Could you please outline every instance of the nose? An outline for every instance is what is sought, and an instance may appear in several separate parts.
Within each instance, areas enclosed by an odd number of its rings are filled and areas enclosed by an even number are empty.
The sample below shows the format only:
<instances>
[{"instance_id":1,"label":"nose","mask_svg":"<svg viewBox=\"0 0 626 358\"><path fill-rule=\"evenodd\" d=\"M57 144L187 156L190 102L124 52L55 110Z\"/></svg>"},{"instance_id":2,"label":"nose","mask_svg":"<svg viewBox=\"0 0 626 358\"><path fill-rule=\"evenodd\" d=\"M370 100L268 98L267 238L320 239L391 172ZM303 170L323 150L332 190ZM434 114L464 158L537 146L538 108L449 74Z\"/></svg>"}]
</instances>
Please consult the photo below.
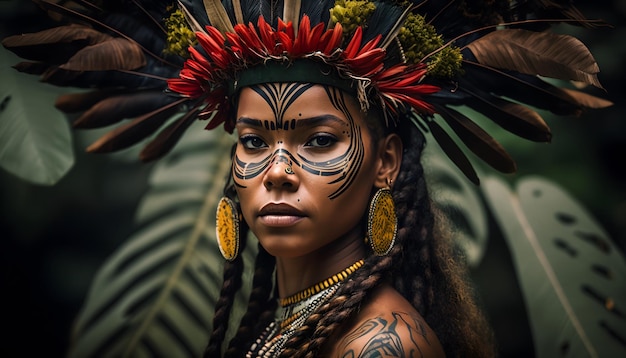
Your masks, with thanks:
<instances>
[{"instance_id":1,"label":"nose","mask_svg":"<svg viewBox=\"0 0 626 358\"><path fill-rule=\"evenodd\" d=\"M264 176L263 183L267 190L273 190L277 189L295 191L299 184L299 178L292 165L293 164L289 157L283 153L278 153L273 159Z\"/></svg>"}]
</instances>

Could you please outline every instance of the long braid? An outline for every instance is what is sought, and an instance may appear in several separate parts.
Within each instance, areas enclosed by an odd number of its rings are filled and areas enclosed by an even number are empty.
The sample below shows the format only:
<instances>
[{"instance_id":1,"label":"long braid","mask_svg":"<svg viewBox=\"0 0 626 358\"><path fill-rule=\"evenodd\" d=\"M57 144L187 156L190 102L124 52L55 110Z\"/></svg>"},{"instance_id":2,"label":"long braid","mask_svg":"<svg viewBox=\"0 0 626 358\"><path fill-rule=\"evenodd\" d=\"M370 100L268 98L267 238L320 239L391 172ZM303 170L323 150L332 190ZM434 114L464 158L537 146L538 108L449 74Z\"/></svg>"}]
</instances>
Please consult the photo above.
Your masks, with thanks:
<instances>
[{"instance_id":1,"label":"long braid","mask_svg":"<svg viewBox=\"0 0 626 358\"><path fill-rule=\"evenodd\" d=\"M255 271L247 310L242 318L238 329L235 335L230 342L224 357L239 357L243 356L249 347L249 343L254 339L254 334L258 333L259 327L263 327L273 319L273 315L275 308L275 300L270 300L273 287L273 279L275 264L275 258L268 253L260 244L255 265Z\"/></svg>"},{"instance_id":2,"label":"long braid","mask_svg":"<svg viewBox=\"0 0 626 358\"><path fill-rule=\"evenodd\" d=\"M219 297L216 303L215 310L215 314L213 320L213 330L203 356L207 358L221 356L221 346L228 328L229 320L234 299L236 293L240 288L242 284L242 275L244 264L240 254L231 262L226 260L224 267L223 282ZM242 237L246 237L248 231L244 224L242 230ZM241 252L245 249L246 240L241 240Z\"/></svg>"},{"instance_id":3,"label":"long braid","mask_svg":"<svg viewBox=\"0 0 626 358\"><path fill-rule=\"evenodd\" d=\"M238 255L233 261L225 261L224 266L223 281L219 296L215 306L213 321L213 329L209 338L209 342L204 352L203 357L216 357L221 356L221 348L229 325L229 321L233 304L235 300L235 294L241 288L244 265L242 255ZM224 196L232 199L236 197L236 191L231 183L232 175L232 170L226 181L223 192ZM244 252L247 242L246 238L249 229L243 222L240 226L240 252ZM235 145L231 149L231 156L234 151Z\"/></svg>"}]
</instances>

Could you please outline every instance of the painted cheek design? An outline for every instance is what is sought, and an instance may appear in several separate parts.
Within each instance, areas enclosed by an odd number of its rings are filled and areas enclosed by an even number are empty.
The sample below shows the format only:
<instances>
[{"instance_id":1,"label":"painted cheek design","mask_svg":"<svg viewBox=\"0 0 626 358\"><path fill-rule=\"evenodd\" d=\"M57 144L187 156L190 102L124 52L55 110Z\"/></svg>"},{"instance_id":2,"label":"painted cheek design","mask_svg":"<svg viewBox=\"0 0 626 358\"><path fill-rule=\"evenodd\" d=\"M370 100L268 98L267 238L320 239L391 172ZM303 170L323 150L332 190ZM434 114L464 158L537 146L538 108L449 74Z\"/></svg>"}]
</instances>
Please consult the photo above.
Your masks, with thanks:
<instances>
[{"instance_id":1,"label":"painted cheek design","mask_svg":"<svg viewBox=\"0 0 626 358\"><path fill-rule=\"evenodd\" d=\"M328 196L331 200L337 197L347 190L354 180L361 166L364 155L364 147L362 141L356 139L361 137L359 128L352 127L352 133L357 134L351 136L350 144L346 152L335 158L326 161L316 162L308 160L302 155L297 156L303 162L300 166L302 169L314 175L325 176L339 176L327 183L330 185L340 185L333 193Z\"/></svg>"},{"instance_id":2,"label":"painted cheek design","mask_svg":"<svg viewBox=\"0 0 626 358\"><path fill-rule=\"evenodd\" d=\"M301 165L295 157L288 151L282 148L278 149L268 156L257 162L248 163L240 159L239 156L235 155L234 160L233 172L235 185L242 188L247 188L240 181L253 179L255 178L264 172L270 167L272 163L285 163L291 166L301 167Z\"/></svg>"},{"instance_id":3,"label":"painted cheek design","mask_svg":"<svg viewBox=\"0 0 626 358\"><path fill-rule=\"evenodd\" d=\"M242 188L247 188L243 181L253 179L263 173L273 165L271 164L284 163L292 167L298 167L311 174L319 176L332 176L339 175L339 177L328 182L328 184L340 184L339 188L329 195L330 200L335 198L348 188L350 184L354 179L356 171L350 169L355 166L349 163L362 161L363 151L355 151L349 150L340 156L326 161L318 162L309 161L304 157L300 155L296 157L288 151L284 149L280 149L258 162L245 162L235 155L234 161L233 172L235 185ZM350 148L357 147L359 146L351 146Z\"/></svg>"},{"instance_id":4,"label":"painted cheek design","mask_svg":"<svg viewBox=\"0 0 626 358\"><path fill-rule=\"evenodd\" d=\"M330 161L323 164L317 163L313 166L325 167L325 172L333 172L340 169L342 170L342 175L328 184L339 184L339 188L329 195L329 199L334 199L343 193L351 186L362 166L365 154L364 144L360 127L356 125L355 121L346 104L343 93L335 88L325 87L326 92L333 106L344 114L348 121L350 129L350 143L346 152L341 156L336 158L336 162Z\"/></svg>"}]
</instances>

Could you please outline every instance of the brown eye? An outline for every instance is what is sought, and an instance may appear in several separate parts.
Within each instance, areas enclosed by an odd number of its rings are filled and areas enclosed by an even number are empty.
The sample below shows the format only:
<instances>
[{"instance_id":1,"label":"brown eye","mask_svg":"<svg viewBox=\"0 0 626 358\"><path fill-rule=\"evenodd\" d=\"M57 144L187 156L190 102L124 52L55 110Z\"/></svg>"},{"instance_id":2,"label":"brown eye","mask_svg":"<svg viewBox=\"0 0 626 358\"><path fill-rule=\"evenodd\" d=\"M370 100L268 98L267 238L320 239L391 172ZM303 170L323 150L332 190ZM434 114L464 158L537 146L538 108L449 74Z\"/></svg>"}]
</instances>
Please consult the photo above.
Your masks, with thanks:
<instances>
[{"instance_id":1,"label":"brown eye","mask_svg":"<svg viewBox=\"0 0 626 358\"><path fill-rule=\"evenodd\" d=\"M337 139L333 136L326 134L320 134L315 136L306 143L305 146L309 147L313 147L322 148L328 147L337 142Z\"/></svg>"},{"instance_id":2,"label":"brown eye","mask_svg":"<svg viewBox=\"0 0 626 358\"><path fill-rule=\"evenodd\" d=\"M257 149L266 148L267 144L259 137L255 135L247 135L240 137L240 139L239 140L243 147L247 149Z\"/></svg>"}]
</instances>

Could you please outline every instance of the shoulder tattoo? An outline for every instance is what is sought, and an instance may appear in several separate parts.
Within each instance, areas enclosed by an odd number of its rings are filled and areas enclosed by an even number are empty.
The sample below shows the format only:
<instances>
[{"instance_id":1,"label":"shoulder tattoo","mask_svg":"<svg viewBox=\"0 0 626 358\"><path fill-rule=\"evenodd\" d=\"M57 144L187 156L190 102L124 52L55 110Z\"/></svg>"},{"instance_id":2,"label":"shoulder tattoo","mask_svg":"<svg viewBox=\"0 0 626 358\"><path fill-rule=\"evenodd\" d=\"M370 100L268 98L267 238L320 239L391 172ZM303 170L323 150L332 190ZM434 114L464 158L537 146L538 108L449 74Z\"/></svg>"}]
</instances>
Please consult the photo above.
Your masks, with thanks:
<instances>
[{"instance_id":1,"label":"shoulder tattoo","mask_svg":"<svg viewBox=\"0 0 626 358\"><path fill-rule=\"evenodd\" d=\"M423 349L431 345L425 326L425 322L420 318L401 312L392 312L393 321L389 321L380 317L370 319L360 325L348 333L341 341L339 346L342 353L342 358L407 357L424 357Z\"/></svg>"}]
</instances>

